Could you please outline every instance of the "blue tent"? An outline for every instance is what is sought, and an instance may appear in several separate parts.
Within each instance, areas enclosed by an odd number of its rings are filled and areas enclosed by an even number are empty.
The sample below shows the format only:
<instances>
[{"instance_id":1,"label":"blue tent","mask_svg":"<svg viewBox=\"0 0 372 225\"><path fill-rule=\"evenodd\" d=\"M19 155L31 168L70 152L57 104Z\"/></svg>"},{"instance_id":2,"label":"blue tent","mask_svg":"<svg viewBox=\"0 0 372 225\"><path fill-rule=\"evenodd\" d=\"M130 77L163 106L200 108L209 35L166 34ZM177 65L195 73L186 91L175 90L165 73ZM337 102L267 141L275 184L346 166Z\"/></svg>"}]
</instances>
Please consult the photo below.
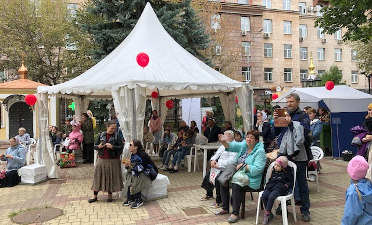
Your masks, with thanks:
<instances>
[{"instance_id":1,"label":"blue tent","mask_svg":"<svg viewBox=\"0 0 372 225\"><path fill-rule=\"evenodd\" d=\"M357 149L351 145L351 141L354 136L348 131L354 126L362 124L367 113L367 107L372 101L372 95L367 94L345 85L340 85L329 91L323 87L299 88L292 88L271 103L274 105L278 104L283 108L286 104L286 97L291 93L296 93L300 96L301 100L300 108L304 108L306 106L310 106L316 108L321 107L325 107L329 109L331 113L331 120L330 122L331 126L333 157L340 157L343 150L352 150L355 155Z\"/></svg>"}]
</instances>

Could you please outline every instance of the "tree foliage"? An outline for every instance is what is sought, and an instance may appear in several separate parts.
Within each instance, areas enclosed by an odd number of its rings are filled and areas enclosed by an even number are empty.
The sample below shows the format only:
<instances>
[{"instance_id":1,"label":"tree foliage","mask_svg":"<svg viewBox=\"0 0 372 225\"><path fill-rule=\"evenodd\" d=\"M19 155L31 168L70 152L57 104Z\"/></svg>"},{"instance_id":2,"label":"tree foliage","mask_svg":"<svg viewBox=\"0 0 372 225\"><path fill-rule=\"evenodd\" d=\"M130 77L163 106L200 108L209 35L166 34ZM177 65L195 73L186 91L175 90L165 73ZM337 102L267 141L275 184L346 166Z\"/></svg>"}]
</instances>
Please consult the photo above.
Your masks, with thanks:
<instances>
[{"instance_id":1,"label":"tree foliage","mask_svg":"<svg viewBox=\"0 0 372 225\"><path fill-rule=\"evenodd\" d=\"M372 72L372 42L366 43L365 43L358 41L359 42L355 42L351 43L351 45L357 52L357 62L358 68L361 72L362 71L369 73Z\"/></svg>"},{"instance_id":2,"label":"tree foliage","mask_svg":"<svg viewBox=\"0 0 372 225\"><path fill-rule=\"evenodd\" d=\"M79 23L82 29L88 32L99 48L92 50L92 57L97 62L101 60L117 47L129 34L134 27L145 7L147 2L150 2L152 6L163 26L172 37L183 47L193 55L206 62L209 60L202 55L201 51L208 47L209 37L205 32L202 24L198 16L190 5L190 0L186 0L181 3L175 3L171 1L153 0L132 0L128 1L116 0L105 1L101 0L90 0L85 9Z\"/></svg>"},{"instance_id":3,"label":"tree foliage","mask_svg":"<svg viewBox=\"0 0 372 225\"><path fill-rule=\"evenodd\" d=\"M320 86L324 86L327 81L333 81L335 85L344 85L347 83L344 81L342 81L342 73L337 66L331 66L328 72L327 70L321 77L321 79Z\"/></svg>"},{"instance_id":4,"label":"tree foliage","mask_svg":"<svg viewBox=\"0 0 372 225\"><path fill-rule=\"evenodd\" d=\"M324 28L325 33L331 34L335 33L339 28L346 28L347 30L343 37L344 40L361 41L367 43L371 40L372 34L372 0L329 0L329 6L323 7L322 12L323 12L323 16L316 20L315 25Z\"/></svg>"},{"instance_id":5,"label":"tree foliage","mask_svg":"<svg viewBox=\"0 0 372 225\"><path fill-rule=\"evenodd\" d=\"M0 62L2 67L9 69L16 69L20 66L21 60L21 54L25 53L25 62L29 72L29 77L34 80L42 83L51 84L55 84L63 80L65 69L71 61L71 57L78 64L84 65L84 62L89 62L90 58L82 58L86 61L81 61L81 57L75 53L78 51L65 51L66 43L68 37L76 36L75 38L81 34L77 29L74 22L67 17L67 1L63 0L0 0L0 51L3 55L5 59Z\"/></svg>"}]
</instances>

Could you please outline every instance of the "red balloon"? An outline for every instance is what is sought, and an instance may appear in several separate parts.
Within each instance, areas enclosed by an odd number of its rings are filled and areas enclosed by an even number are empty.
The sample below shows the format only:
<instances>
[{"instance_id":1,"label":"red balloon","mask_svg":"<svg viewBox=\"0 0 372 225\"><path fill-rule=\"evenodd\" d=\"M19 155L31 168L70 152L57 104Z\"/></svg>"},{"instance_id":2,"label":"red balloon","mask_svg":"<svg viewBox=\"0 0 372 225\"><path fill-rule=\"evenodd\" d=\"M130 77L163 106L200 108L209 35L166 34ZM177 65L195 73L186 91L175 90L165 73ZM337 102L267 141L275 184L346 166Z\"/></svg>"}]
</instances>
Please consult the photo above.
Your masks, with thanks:
<instances>
[{"instance_id":1,"label":"red balloon","mask_svg":"<svg viewBox=\"0 0 372 225\"><path fill-rule=\"evenodd\" d=\"M149 62L149 56L145 53L141 52L143 53L140 53L138 54L136 59L138 64L142 67L143 67L143 68L147 66Z\"/></svg>"},{"instance_id":2,"label":"red balloon","mask_svg":"<svg viewBox=\"0 0 372 225\"><path fill-rule=\"evenodd\" d=\"M29 105L34 105L36 103L37 99L37 98L36 96L32 94L29 94L25 96L25 102Z\"/></svg>"},{"instance_id":3,"label":"red balloon","mask_svg":"<svg viewBox=\"0 0 372 225\"><path fill-rule=\"evenodd\" d=\"M277 99L279 97L278 94L273 94L272 97L273 100Z\"/></svg>"},{"instance_id":4,"label":"red balloon","mask_svg":"<svg viewBox=\"0 0 372 225\"><path fill-rule=\"evenodd\" d=\"M335 85L333 81L327 81L325 84L325 88L328 90L332 90L333 89Z\"/></svg>"},{"instance_id":5,"label":"red balloon","mask_svg":"<svg viewBox=\"0 0 372 225\"><path fill-rule=\"evenodd\" d=\"M237 105L238 102L238 96L235 96L235 101Z\"/></svg>"},{"instance_id":6,"label":"red balloon","mask_svg":"<svg viewBox=\"0 0 372 225\"><path fill-rule=\"evenodd\" d=\"M159 95L158 92L154 91L151 93L152 98L158 98Z\"/></svg>"},{"instance_id":7,"label":"red balloon","mask_svg":"<svg viewBox=\"0 0 372 225\"><path fill-rule=\"evenodd\" d=\"M168 100L166 103L166 107L169 109L172 109L174 106L174 102L172 100Z\"/></svg>"}]
</instances>

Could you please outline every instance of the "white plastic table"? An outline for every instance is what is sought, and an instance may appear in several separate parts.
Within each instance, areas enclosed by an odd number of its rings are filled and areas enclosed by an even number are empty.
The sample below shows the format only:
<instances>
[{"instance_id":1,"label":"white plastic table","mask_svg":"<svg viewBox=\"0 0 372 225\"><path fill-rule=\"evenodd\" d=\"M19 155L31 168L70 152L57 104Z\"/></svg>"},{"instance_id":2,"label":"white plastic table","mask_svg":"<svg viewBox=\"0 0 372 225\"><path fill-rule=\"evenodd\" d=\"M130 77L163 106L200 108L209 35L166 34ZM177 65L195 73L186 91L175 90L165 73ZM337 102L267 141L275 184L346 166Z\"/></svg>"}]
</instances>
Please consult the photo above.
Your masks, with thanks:
<instances>
[{"instance_id":1,"label":"white plastic table","mask_svg":"<svg viewBox=\"0 0 372 225\"><path fill-rule=\"evenodd\" d=\"M219 142L215 142L213 143L208 143L203 145L199 145L195 144L193 145L196 147L194 159L194 172L195 170L196 163L197 157L196 158L197 151L198 149L202 149L204 150L203 161L203 178L204 178L206 174L207 162L207 154L208 150L217 150L222 144Z\"/></svg>"}]
</instances>

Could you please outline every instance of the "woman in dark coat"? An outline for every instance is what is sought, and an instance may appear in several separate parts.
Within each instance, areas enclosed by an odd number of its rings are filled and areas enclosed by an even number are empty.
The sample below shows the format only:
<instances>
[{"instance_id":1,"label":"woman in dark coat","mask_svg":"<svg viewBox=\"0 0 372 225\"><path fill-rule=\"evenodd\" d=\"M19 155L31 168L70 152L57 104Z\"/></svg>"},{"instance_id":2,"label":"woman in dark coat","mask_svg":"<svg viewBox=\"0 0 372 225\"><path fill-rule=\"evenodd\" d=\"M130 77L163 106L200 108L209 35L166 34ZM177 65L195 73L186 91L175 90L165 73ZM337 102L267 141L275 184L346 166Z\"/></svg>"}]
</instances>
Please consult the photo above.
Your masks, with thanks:
<instances>
[{"instance_id":1,"label":"woman in dark coat","mask_svg":"<svg viewBox=\"0 0 372 225\"><path fill-rule=\"evenodd\" d=\"M83 153L84 163L93 163L94 159L94 134L93 121L86 112L81 115L82 119L81 124L81 129L83 133L84 136L83 141Z\"/></svg>"},{"instance_id":2,"label":"woman in dark coat","mask_svg":"<svg viewBox=\"0 0 372 225\"><path fill-rule=\"evenodd\" d=\"M115 121L110 121L106 123L106 131L101 133L98 137L93 147L98 151L98 157L94 172L93 183L91 188L94 192L94 197L88 200L89 204L90 203L98 201L97 196L99 191L108 192L108 197L107 202L112 202L112 192L122 191L123 187L123 180L121 172L121 167L120 156L122 152L123 148L123 144L122 140L119 136L116 131L117 129Z\"/></svg>"},{"instance_id":3,"label":"woman in dark coat","mask_svg":"<svg viewBox=\"0 0 372 225\"><path fill-rule=\"evenodd\" d=\"M273 140L272 136L271 129L269 121L267 121L267 115L262 112L257 112L257 122L255 126L255 129L259 131L260 137L260 143L261 141L264 145L264 148L266 153L268 152L268 148Z\"/></svg>"}]
</instances>

